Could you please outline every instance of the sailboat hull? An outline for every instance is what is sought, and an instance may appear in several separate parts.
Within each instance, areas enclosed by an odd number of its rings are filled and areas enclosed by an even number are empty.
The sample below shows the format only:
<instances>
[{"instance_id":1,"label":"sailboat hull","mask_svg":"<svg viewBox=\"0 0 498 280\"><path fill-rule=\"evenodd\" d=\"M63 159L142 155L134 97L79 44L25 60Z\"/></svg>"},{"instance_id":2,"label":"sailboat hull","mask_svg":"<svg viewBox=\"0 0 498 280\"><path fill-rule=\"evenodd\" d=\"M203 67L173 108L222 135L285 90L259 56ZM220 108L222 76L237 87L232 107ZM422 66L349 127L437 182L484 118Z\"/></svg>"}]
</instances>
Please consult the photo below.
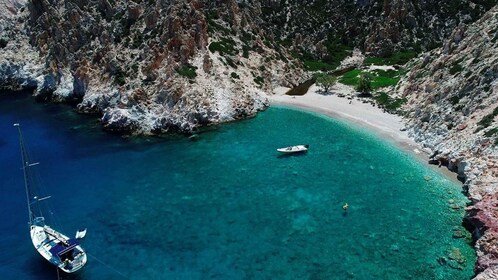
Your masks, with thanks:
<instances>
[{"instance_id":1,"label":"sailboat hull","mask_svg":"<svg viewBox=\"0 0 498 280\"><path fill-rule=\"evenodd\" d=\"M87 261L87 256L80 245L75 240L71 239L64 235L45 225L44 226L38 225L32 225L30 229L30 233L33 244L38 253L48 261L66 273L72 273L77 271L85 265Z\"/></svg>"}]
</instances>

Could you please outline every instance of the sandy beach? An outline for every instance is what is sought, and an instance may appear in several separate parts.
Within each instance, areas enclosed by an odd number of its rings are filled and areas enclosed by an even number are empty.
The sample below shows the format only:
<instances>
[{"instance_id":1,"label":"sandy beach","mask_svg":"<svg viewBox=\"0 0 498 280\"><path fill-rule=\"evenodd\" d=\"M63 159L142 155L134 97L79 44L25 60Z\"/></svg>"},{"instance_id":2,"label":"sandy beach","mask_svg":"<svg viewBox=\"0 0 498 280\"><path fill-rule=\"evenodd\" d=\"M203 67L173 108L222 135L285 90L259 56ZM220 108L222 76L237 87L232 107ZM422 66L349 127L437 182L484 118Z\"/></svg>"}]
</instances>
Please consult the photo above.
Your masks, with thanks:
<instances>
[{"instance_id":1,"label":"sandy beach","mask_svg":"<svg viewBox=\"0 0 498 280\"><path fill-rule=\"evenodd\" d=\"M360 99L355 96L355 91L350 87L342 84L338 84L332 88L328 94L321 93L319 88L314 84L304 96L290 96L284 94L290 89L281 87L274 90L274 95L268 97L272 105L281 105L295 107L325 114L332 117L352 122L369 130L390 141L401 148L408 151L416 156L422 162L427 163L429 155L421 146L408 136L407 132L403 131L404 123L402 118L398 115L390 114L375 106L369 103L365 103ZM437 169L449 178L456 181L456 174L443 167L439 168L436 166L432 165L433 168ZM339 93L346 97L338 97Z\"/></svg>"},{"instance_id":2,"label":"sandy beach","mask_svg":"<svg viewBox=\"0 0 498 280\"><path fill-rule=\"evenodd\" d=\"M380 108L376 107L369 103L365 103L360 99L353 97L354 91L352 88L338 83L329 93L325 94L320 92L320 88L314 85L309 89L308 93L302 96L291 96L285 95L287 88L276 88L273 96L268 96L271 104L280 105L288 105L307 109L325 114L335 118L338 118L353 122L359 125L367 128L406 148L417 154L421 153L420 146L413 140L408 135L406 131L402 131L404 124L402 118L399 116L387 113ZM347 97L338 97L339 94L345 95Z\"/></svg>"}]
</instances>

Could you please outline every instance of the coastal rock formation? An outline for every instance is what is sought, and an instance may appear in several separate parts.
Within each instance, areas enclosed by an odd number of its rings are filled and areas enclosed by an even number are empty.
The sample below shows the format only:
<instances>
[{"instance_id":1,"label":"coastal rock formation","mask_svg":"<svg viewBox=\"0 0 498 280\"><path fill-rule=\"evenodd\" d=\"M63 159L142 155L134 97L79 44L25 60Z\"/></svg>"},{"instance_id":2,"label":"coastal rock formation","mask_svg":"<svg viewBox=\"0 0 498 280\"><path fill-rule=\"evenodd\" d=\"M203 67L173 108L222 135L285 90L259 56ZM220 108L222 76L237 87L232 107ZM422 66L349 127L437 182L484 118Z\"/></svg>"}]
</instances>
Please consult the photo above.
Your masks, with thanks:
<instances>
[{"instance_id":1,"label":"coastal rock formation","mask_svg":"<svg viewBox=\"0 0 498 280\"><path fill-rule=\"evenodd\" d=\"M498 216L496 211L498 192L498 68L497 64L498 60L498 7L494 7L478 21L469 25L460 24L441 47L423 55L412 65L412 69L400 87L400 94L408 98L409 102L406 106L408 126L413 137L431 151L438 151L434 156L435 160L447 165L452 170L458 173L473 204L467 208L466 226L474 233L478 258L475 271L482 274L476 279L495 279L498 274Z\"/></svg>"},{"instance_id":2,"label":"coastal rock formation","mask_svg":"<svg viewBox=\"0 0 498 280\"><path fill-rule=\"evenodd\" d=\"M389 1L329 1L325 3L310 1L165 0L152 2L148 1L94 1L84 2L73 0L1 0L2 11L0 26L2 30L0 64L0 89L35 89L36 100L43 101L68 102L76 105L80 112L101 114L104 127L114 131L147 134L175 130L188 132L200 126L233 120L253 115L268 105L262 94L278 86L292 87L307 79L300 62L293 58L290 53L305 60L321 59L337 64L355 47L377 54L387 54L400 49L427 49L438 43L454 25L474 20L488 8L489 4L474 4L466 0L441 4L437 1L414 2L405 0Z\"/></svg>"},{"instance_id":3,"label":"coastal rock formation","mask_svg":"<svg viewBox=\"0 0 498 280\"><path fill-rule=\"evenodd\" d=\"M5 0L0 2L0 88L17 90L28 89L36 89L38 82L36 79L41 73L43 66L36 50L28 42L28 38L23 30L23 25L20 24L19 17L21 10L27 2L26 0Z\"/></svg>"},{"instance_id":4,"label":"coastal rock formation","mask_svg":"<svg viewBox=\"0 0 498 280\"><path fill-rule=\"evenodd\" d=\"M263 43L264 32L260 30L256 33L250 30L259 30L252 21L261 12L256 8L240 8L235 0L217 2L194 0L157 1L152 5L146 1L93 1L86 3L78 1L43 1L30 1L23 6L23 1L4 1L0 3L12 7L6 15L10 18L1 25L6 34L0 57L0 89L35 89L36 100L74 103L81 113L98 113L105 128L114 131L145 134L175 131L189 132L200 126L248 117L267 107L267 102L262 93L270 91L272 87L281 85L290 86L297 84L306 77L298 63L284 51L277 51Z\"/></svg>"}]
</instances>

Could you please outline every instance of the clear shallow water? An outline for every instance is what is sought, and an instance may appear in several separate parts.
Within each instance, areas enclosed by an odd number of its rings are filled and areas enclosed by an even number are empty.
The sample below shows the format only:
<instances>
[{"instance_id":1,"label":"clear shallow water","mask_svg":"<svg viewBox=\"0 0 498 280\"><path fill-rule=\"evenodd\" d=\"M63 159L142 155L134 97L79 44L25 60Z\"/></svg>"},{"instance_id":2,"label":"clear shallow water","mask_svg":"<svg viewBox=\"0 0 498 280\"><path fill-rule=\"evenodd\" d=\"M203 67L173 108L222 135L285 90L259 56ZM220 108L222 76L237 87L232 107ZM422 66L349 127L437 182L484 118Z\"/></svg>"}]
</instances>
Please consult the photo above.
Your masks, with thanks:
<instances>
[{"instance_id":1,"label":"clear shallow water","mask_svg":"<svg viewBox=\"0 0 498 280\"><path fill-rule=\"evenodd\" d=\"M2 279L56 279L56 271L42 259L32 247L29 237L17 134L11 123L21 121L34 159L42 161L38 169L43 183L52 196L51 203L55 216L66 233L71 235L80 227L89 227L83 245L92 256L82 272L64 279L124 279L120 272L130 279L466 279L471 278L475 256L466 239L453 239L453 229L460 228L463 210L450 210L450 200L463 207L467 203L458 186L405 153L369 134L322 116L284 108L271 108L254 119L221 126L200 136L198 142L180 138L125 139L101 132L97 123L92 118L76 115L65 106L35 104L26 96L0 96L0 203L1 207L0 272ZM310 144L309 154L281 158L274 149L298 143ZM445 257L455 248L467 259L461 270L438 264L438 258ZM346 201L350 206L346 214L341 207ZM119 272L99 263L94 256Z\"/></svg>"}]
</instances>

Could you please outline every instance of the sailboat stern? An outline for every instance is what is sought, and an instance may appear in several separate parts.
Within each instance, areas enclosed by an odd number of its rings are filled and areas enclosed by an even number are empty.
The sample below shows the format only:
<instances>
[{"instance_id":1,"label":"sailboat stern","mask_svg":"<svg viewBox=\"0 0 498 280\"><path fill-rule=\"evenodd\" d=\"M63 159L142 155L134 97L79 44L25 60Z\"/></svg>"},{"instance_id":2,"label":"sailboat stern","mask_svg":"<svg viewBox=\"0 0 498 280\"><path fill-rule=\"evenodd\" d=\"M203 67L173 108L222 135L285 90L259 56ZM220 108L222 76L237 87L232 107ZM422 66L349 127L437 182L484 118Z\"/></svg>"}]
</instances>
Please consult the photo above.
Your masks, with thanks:
<instances>
[{"instance_id":1,"label":"sailboat stern","mask_svg":"<svg viewBox=\"0 0 498 280\"><path fill-rule=\"evenodd\" d=\"M87 261L87 255L77 240L71 239L48 226L31 225L31 237L34 246L43 257L58 268L67 273L72 273L77 271L85 265Z\"/></svg>"},{"instance_id":2,"label":"sailboat stern","mask_svg":"<svg viewBox=\"0 0 498 280\"><path fill-rule=\"evenodd\" d=\"M63 271L67 273L72 273L77 271L85 265L87 261L87 256L81 247L78 241L74 239L69 239L64 242L59 243L50 249L52 256L58 260L58 267Z\"/></svg>"}]
</instances>

